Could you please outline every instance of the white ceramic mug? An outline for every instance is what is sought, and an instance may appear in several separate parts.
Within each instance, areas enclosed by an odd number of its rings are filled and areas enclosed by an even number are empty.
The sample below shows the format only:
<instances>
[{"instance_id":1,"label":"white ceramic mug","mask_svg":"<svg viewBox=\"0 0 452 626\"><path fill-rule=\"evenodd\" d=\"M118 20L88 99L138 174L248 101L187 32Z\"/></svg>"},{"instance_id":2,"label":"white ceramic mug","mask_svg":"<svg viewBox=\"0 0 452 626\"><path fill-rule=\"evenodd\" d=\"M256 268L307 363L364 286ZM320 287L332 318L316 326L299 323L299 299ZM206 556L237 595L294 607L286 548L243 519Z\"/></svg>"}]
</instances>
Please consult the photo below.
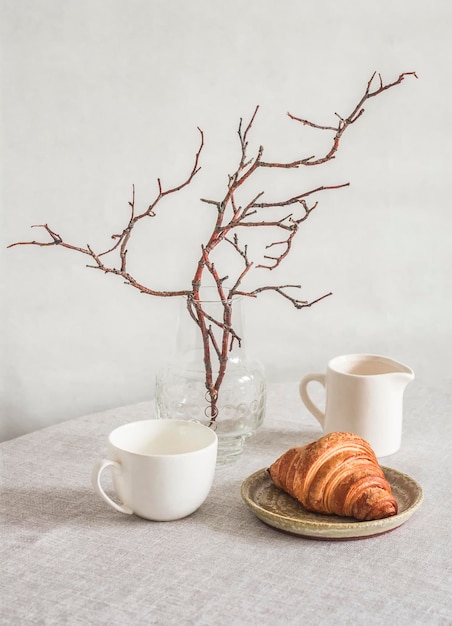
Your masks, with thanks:
<instances>
[{"instance_id":1,"label":"white ceramic mug","mask_svg":"<svg viewBox=\"0 0 452 626\"><path fill-rule=\"evenodd\" d=\"M158 521L170 521L188 516L200 507L207 497L213 481L216 463L218 439L216 433L211 429L199 423L187 421L150 419L126 424L111 432L108 439L108 457L95 464L92 473L92 481L94 489L108 504L118 511L129 514L133 513L146 519ZM101 477L103 470L108 467L112 468L114 490L123 504L118 504L107 495L101 484Z\"/></svg>"},{"instance_id":2,"label":"white ceramic mug","mask_svg":"<svg viewBox=\"0 0 452 626\"><path fill-rule=\"evenodd\" d=\"M352 354L337 357L329 361L326 374L321 373L309 374L302 378L299 388L301 399L309 410L320 423L325 433L337 431L352 432L369 442L378 458L397 452L401 444L403 412L403 393L406 386L415 376L410 368L387 357L368 354ZM324 412L314 403L308 392L308 384L314 381L320 383L326 390L326 400Z\"/></svg>"}]
</instances>

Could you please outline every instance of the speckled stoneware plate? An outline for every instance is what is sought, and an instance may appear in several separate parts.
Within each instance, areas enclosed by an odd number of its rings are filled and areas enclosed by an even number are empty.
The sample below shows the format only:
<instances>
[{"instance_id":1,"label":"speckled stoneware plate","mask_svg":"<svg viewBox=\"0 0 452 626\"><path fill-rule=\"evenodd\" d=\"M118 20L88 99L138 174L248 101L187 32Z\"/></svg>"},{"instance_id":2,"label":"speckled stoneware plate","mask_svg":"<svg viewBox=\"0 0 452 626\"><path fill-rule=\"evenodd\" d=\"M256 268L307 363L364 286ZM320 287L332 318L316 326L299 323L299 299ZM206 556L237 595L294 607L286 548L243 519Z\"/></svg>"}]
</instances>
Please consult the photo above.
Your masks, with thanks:
<instances>
[{"instance_id":1,"label":"speckled stoneware plate","mask_svg":"<svg viewBox=\"0 0 452 626\"><path fill-rule=\"evenodd\" d=\"M386 478L391 486L392 492L398 503L398 514L381 520L365 521L358 521L352 518L343 518L333 515L323 515L309 512L296 500L275 486L272 481L266 469L259 470L247 478L243 483L241 489L241 494L244 501L259 519L269 525L287 532L311 538L332 540L361 538L373 536L395 529L408 520L421 503L423 498L423 492L421 486L409 476L391 468L383 467Z\"/></svg>"}]
</instances>

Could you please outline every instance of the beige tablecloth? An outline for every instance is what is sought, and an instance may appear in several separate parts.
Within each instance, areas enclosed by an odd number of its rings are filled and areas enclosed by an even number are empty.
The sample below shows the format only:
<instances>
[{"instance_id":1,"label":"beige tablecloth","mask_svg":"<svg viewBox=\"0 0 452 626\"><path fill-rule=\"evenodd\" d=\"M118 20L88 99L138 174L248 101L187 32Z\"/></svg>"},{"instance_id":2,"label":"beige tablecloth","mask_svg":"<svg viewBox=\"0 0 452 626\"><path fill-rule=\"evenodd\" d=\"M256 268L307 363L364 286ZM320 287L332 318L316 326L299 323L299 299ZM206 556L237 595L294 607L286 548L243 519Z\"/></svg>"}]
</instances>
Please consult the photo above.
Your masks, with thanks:
<instances>
[{"instance_id":1,"label":"beige tablecloth","mask_svg":"<svg viewBox=\"0 0 452 626\"><path fill-rule=\"evenodd\" d=\"M117 513L100 500L90 486L91 465L106 452L107 433L121 423L154 415L151 402L74 419L0 445L3 530L1 545L1 624L139 625L144 624L174 625L297 624L452 624L451 515L451 392L446 383L431 387L418 380L406 391L403 446L399 452L383 460L384 464L409 474L424 487L424 503L403 526L387 534L355 541L319 541L286 534L259 521L241 500L240 485L248 475L267 466L287 448L321 436L320 428L299 402L296 383L271 386L265 425L248 443L243 458L235 466L218 470L208 501L193 515L177 522L155 523Z\"/></svg>"}]
</instances>

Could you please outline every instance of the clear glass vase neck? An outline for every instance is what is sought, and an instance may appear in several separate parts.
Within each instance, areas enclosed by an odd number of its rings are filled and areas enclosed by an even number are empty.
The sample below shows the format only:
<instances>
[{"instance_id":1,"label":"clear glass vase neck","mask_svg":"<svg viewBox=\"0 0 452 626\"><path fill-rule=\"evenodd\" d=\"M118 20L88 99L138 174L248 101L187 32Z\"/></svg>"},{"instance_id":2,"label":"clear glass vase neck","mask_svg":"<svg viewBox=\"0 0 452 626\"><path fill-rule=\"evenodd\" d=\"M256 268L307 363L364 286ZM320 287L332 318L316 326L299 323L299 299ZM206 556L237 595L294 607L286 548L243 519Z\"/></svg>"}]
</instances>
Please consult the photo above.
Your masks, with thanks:
<instances>
[{"instance_id":1,"label":"clear glass vase neck","mask_svg":"<svg viewBox=\"0 0 452 626\"><path fill-rule=\"evenodd\" d=\"M213 360L217 359L217 349L221 351L226 344L225 355L229 358L238 358L245 355L246 349L244 335L243 298L239 296L235 297L231 300L223 301L214 298L215 293L210 293L205 299L193 301L191 297L180 299L176 340L176 350L179 356L194 351L203 351L207 342Z\"/></svg>"}]
</instances>

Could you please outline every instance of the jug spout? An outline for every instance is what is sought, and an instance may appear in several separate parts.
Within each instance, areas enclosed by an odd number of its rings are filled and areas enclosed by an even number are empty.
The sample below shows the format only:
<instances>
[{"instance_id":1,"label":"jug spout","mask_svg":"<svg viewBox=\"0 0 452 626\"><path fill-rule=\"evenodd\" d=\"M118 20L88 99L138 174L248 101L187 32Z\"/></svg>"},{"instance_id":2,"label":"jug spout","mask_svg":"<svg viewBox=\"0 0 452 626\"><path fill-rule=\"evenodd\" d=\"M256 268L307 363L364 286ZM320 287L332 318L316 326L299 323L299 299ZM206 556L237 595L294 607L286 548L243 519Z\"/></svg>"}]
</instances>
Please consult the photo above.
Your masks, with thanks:
<instances>
[{"instance_id":1,"label":"jug spout","mask_svg":"<svg viewBox=\"0 0 452 626\"><path fill-rule=\"evenodd\" d=\"M397 375L399 384L399 387L403 392L406 387L414 378L414 373L405 373L403 372Z\"/></svg>"},{"instance_id":2,"label":"jug spout","mask_svg":"<svg viewBox=\"0 0 452 626\"><path fill-rule=\"evenodd\" d=\"M395 372L391 373L391 375L403 388L407 386L415 377L414 371L406 365L399 363L398 368Z\"/></svg>"}]
</instances>

